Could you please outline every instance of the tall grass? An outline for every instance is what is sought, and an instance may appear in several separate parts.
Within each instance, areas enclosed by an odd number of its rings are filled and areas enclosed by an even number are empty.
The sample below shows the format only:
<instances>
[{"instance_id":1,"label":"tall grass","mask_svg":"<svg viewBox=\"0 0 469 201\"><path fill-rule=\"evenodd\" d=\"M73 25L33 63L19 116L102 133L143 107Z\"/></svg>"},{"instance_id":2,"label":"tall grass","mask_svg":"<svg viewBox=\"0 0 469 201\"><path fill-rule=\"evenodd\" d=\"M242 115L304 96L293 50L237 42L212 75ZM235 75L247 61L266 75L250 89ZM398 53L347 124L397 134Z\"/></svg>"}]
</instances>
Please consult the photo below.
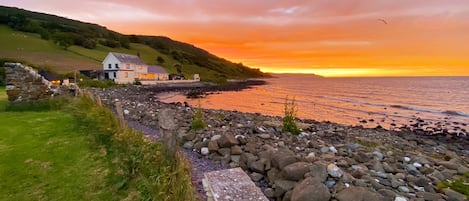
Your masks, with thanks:
<instances>
[{"instance_id":1,"label":"tall grass","mask_svg":"<svg viewBox=\"0 0 469 201\"><path fill-rule=\"evenodd\" d=\"M116 164L116 168L113 172L110 182L118 189L131 192L132 198L128 199L137 200L195 200L195 192L192 185L189 173L190 167L188 163L181 156L177 155L175 160L166 156L160 143L150 141L137 131L128 128L120 124L111 111L103 107L99 107L89 95L84 95L76 104L74 113L81 122L84 128L90 131L90 136L97 148L106 150L109 158Z\"/></svg>"},{"instance_id":2,"label":"tall grass","mask_svg":"<svg viewBox=\"0 0 469 201\"><path fill-rule=\"evenodd\" d=\"M297 107L295 103L295 99L293 97L290 101L288 97L289 96L286 96L284 106L283 129L282 127L282 131L285 132L289 132L296 135L300 134L301 132L297 125L296 120Z\"/></svg>"},{"instance_id":3,"label":"tall grass","mask_svg":"<svg viewBox=\"0 0 469 201\"><path fill-rule=\"evenodd\" d=\"M201 108L201 104L199 99L198 107L196 109L193 113L193 119L191 125L191 130L195 130L196 131L204 129L206 126L206 124L203 119L203 112Z\"/></svg>"}]
</instances>

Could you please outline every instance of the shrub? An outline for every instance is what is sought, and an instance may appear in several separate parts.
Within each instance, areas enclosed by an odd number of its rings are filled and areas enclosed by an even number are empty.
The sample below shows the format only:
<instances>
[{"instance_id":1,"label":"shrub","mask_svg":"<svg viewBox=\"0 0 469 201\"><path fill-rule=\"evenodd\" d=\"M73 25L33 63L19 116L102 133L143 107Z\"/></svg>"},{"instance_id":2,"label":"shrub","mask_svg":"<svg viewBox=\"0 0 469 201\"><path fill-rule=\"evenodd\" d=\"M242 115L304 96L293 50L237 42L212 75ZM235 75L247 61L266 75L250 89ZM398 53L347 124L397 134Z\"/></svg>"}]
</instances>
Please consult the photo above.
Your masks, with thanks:
<instances>
[{"instance_id":1,"label":"shrub","mask_svg":"<svg viewBox=\"0 0 469 201\"><path fill-rule=\"evenodd\" d=\"M110 80L84 80L78 83L79 87L88 87L103 88L107 88L115 86L117 86L117 85L114 81Z\"/></svg>"},{"instance_id":2,"label":"shrub","mask_svg":"<svg viewBox=\"0 0 469 201\"><path fill-rule=\"evenodd\" d=\"M282 131L285 132L289 132L293 134L297 135L301 133L301 131L298 127L296 123L296 119L297 107L295 103L295 99L289 100L287 95L286 97L284 107L285 106L284 110L283 125Z\"/></svg>"},{"instance_id":3,"label":"shrub","mask_svg":"<svg viewBox=\"0 0 469 201\"><path fill-rule=\"evenodd\" d=\"M194 111L193 115L194 115L191 126L191 130L195 130L195 131L204 129L206 126L206 125L203 119L203 112L201 108L200 99L199 101L198 108Z\"/></svg>"}]
</instances>

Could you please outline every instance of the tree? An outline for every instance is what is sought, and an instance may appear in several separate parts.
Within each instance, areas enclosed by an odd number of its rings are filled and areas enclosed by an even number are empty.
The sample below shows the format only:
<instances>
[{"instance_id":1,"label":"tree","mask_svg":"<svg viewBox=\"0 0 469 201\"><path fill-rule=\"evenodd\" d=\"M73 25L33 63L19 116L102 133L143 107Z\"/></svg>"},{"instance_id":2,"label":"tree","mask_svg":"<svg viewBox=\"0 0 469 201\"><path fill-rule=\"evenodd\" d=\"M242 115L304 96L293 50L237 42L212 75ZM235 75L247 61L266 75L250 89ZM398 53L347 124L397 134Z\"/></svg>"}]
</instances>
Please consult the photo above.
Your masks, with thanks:
<instances>
[{"instance_id":1,"label":"tree","mask_svg":"<svg viewBox=\"0 0 469 201\"><path fill-rule=\"evenodd\" d=\"M164 63L165 61L161 56L157 56L157 62L160 64Z\"/></svg>"},{"instance_id":2,"label":"tree","mask_svg":"<svg viewBox=\"0 0 469 201\"><path fill-rule=\"evenodd\" d=\"M173 66L176 68L177 72L178 75L182 75L182 68L181 64L177 63L176 62Z\"/></svg>"}]
</instances>

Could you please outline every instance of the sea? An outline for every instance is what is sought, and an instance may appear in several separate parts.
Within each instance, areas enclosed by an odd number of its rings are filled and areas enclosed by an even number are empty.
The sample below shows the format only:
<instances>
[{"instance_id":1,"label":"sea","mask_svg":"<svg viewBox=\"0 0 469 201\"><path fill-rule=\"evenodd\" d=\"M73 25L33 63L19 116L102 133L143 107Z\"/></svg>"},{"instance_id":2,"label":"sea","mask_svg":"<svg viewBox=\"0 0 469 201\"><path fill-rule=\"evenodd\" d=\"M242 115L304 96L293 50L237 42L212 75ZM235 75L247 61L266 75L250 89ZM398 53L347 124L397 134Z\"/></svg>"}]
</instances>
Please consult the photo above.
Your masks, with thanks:
<instances>
[{"instance_id":1,"label":"sea","mask_svg":"<svg viewBox=\"0 0 469 201\"><path fill-rule=\"evenodd\" d=\"M158 98L164 102L187 102L190 106L212 109L232 110L241 112L258 113L276 116L283 116L285 99L294 100L297 107L297 117L319 121L328 121L352 126L381 127L388 129L396 129L416 124L423 129L433 129L437 127L458 134L468 135L469 127L469 77L388 77L344 78L326 78L313 75L274 75L274 78L265 79L266 84L239 91L225 91L210 94L202 98L188 99L183 94L173 93L160 94Z\"/></svg>"}]
</instances>

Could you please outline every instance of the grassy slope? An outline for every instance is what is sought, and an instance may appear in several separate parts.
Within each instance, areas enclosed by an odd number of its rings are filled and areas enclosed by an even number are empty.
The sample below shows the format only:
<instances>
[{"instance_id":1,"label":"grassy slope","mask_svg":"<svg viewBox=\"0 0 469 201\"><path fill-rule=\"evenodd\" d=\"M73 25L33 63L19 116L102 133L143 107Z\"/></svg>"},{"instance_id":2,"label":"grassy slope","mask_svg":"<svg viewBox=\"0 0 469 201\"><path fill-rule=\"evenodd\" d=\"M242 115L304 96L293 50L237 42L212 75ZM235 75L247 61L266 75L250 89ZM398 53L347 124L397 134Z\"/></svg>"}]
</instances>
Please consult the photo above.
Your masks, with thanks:
<instances>
[{"instance_id":1,"label":"grassy slope","mask_svg":"<svg viewBox=\"0 0 469 201\"><path fill-rule=\"evenodd\" d=\"M43 40L36 34L27 33L15 31L3 25L0 25L0 40L2 45L0 45L0 57L5 58L11 58L23 60L34 65L52 69L59 72L68 72L78 68L86 69L87 68L96 69L100 67L99 63L90 59L65 50L56 45L50 41Z\"/></svg>"},{"instance_id":2,"label":"grassy slope","mask_svg":"<svg viewBox=\"0 0 469 201\"><path fill-rule=\"evenodd\" d=\"M174 64L179 63L169 56L158 51L144 44L130 43L130 49L120 48L110 48L99 44L96 49L88 49L78 46L71 46L66 50L55 44L51 41L43 40L36 34L15 31L4 25L0 25L0 40L2 44L0 47L0 58L10 58L19 59L39 67L47 68L60 73L70 72L75 70L86 69L102 69L101 62L109 52L117 52L131 54L135 55L139 53L143 61L147 64L154 65L156 64L161 65L167 69L169 73L176 73L176 69L174 68ZM221 75L213 70L200 67L196 65L183 65L183 71L186 77L191 77L194 73L199 73L203 80L215 81ZM162 64L158 64L156 59L158 55L166 61Z\"/></svg>"},{"instance_id":3,"label":"grassy slope","mask_svg":"<svg viewBox=\"0 0 469 201\"><path fill-rule=\"evenodd\" d=\"M4 87L0 91L0 128L1 132L0 139L0 175L1 180L0 185L0 200L107 200L112 199L112 189L105 186L105 173L107 164L91 151L84 131L76 129L76 124L72 116L61 112L4 112L6 97Z\"/></svg>"}]
</instances>

